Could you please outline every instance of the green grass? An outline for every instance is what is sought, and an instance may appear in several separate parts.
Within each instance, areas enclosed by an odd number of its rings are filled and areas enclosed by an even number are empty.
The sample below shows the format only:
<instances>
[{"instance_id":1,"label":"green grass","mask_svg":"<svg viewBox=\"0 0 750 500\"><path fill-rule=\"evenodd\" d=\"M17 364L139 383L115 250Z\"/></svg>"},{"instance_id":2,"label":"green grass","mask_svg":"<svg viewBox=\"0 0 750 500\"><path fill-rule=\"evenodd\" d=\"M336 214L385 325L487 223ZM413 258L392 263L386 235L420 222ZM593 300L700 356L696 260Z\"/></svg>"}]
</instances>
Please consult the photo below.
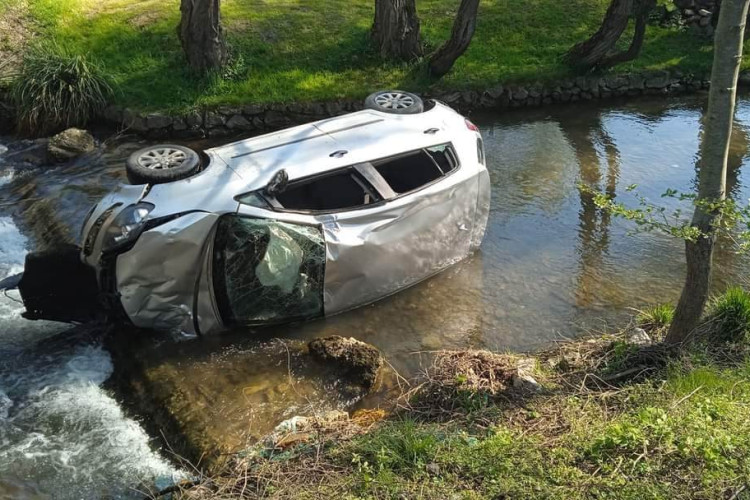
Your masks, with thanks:
<instances>
[{"instance_id":1,"label":"green grass","mask_svg":"<svg viewBox=\"0 0 750 500\"><path fill-rule=\"evenodd\" d=\"M638 326L647 330L648 331L658 331L667 327L672 321L674 313L674 305L670 304L655 304L657 305L650 306L639 312L635 319Z\"/></svg>"},{"instance_id":2,"label":"green grass","mask_svg":"<svg viewBox=\"0 0 750 500\"><path fill-rule=\"evenodd\" d=\"M559 58L571 46L597 29L608 0L528 0L521 6L509 0L485 0L480 4L479 21L474 41L450 74L437 83L427 79L423 66L383 63L370 49L369 31L373 14L373 0L224 0L222 4L223 20L234 60L223 75L200 78L187 72L175 30L179 15L179 0L28 0L32 15L40 25L44 39L52 39L72 51L97 60L120 91L115 97L117 103L143 109L180 110L203 105L324 100L339 98L359 98L378 88L397 87L419 91L436 87L443 89L483 89L502 83L550 80L570 73ZM702 73L710 68L711 50L708 41L687 32L650 26L643 53L637 61L617 67L617 71L675 68ZM426 44L435 48L449 35L457 2L450 0L420 0L418 8Z\"/></svg>"},{"instance_id":3,"label":"green grass","mask_svg":"<svg viewBox=\"0 0 750 500\"><path fill-rule=\"evenodd\" d=\"M484 426L470 426L458 418L449 425L400 419L328 452L343 466L350 462L350 472L331 482L331 492L340 488L353 498L601 498L631 499L650 498L726 498L750 481L750 414L747 410L750 399L749 363L725 368L711 362L696 365L694 360L677 361L651 380L624 386L621 394L569 396L556 396L528 404L524 413L484 415Z\"/></svg>"},{"instance_id":4,"label":"green grass","mask_svg":"<svg viewBox=\"0 0 750 500\"><path fill-rule=\"evenodd\" d=\"M745 341L750 334L750 293L739 287L733 287L728 289L725 293L714 300L710 307L709 318L717 323L714 329L715 335L724 342L738 342Z\"/></svg>"},{"instance_id":5,"label":"green grass","mask_svg":"<svg viewBox=\"0 0 750 500\"><path fill-rule=\"evenodd\" d=\"M675 361L649 380L623 385L619 390L576 394L551 393L524 403L521 408L483 409L480 417L473 421L458 412L449 422L438 422L405 413L350 441L304 451L290 459L280 458L271 470L267 463L251 468L263 494L307 498L365 498L485 499L506 498L634 499L725 499L750 482L750 361L728 366L690 355Z\"/></svg>"}]
</instances>

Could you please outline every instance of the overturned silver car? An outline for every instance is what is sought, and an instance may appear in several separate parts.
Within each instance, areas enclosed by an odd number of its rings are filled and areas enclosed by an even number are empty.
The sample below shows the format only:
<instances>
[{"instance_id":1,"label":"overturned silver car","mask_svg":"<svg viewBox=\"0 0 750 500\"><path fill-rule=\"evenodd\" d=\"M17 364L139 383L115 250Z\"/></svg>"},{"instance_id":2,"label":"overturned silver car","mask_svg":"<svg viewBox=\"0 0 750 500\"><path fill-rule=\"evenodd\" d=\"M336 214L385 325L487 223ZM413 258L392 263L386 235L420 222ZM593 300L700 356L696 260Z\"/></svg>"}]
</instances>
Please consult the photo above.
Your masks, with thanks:
<instances>
[{"instance_id":1,"label":"overturned silver car","mask_svg":"<svg viewBox=\"0 0 750 500\"><path fill-rule=\"evenodd\" d=\"M288 322L336 314L377 300L419 282L468 256L482 242L489 212L490 186L481 136L473 124L441 102L423 101L413 94L391 90L370 95L365 110L205 150L204 169L197 154L180 146L155 146L135 153L127 164L131 181L146 184L122 185L103 198L89 213L82 230L81 259L87 268L93 269L101 301L115 314L139 327L209 334L237 326Z\"/></svg>"}]
</instances>

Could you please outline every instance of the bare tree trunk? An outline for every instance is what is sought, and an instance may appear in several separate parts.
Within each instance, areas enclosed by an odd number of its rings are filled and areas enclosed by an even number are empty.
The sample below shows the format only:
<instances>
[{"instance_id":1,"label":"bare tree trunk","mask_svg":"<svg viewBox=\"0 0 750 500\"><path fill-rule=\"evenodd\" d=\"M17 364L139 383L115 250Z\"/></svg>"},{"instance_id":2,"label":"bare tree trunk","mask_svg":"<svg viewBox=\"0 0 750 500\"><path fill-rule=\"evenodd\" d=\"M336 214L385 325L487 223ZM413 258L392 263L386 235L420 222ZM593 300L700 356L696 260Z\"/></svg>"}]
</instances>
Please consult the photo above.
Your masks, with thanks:
<instances>
[{"instance_id":1,"label":"bare tree trunk","mask_svg":"<svg viewBox=\"0 0 750 500\"><path fill-rule=\"evenodd\" d=\"M721 8L722 0L716 0L715 6L712 13L711 23L714 29L716 29ZM750 35L750 30L746 29L744 37L746 41ZM746 22L746 26L750 21L750 13L748 13L747 21Z\"/></svg>"},{"instance_id":2,"label":"bare tree trunk","mask_svg":"<svg viewBox=\"0 0 750 500\"><path fill-rule=\"evenodd\" d=\"M431 57L429 65L430 72L433 76L440 77L448 73L457 59L466 51L473 37L476 28L479 0L462 0L455 19L450 39L439 48Z\"/></svg>"},{"instance_id":3,"label":"bare tree trunk","mask_svg":"<svg viewBox=\"0 0 750 500\"><path fill-rule=\"evenodd\" d=\"M709 202L725 199L726 189L727 160L734 116L737 86L742 53L745 22L750 4L750 0L723 0L714 43L714 56L708 108L704 121L704 131L700 154L698 200ZM708 297L715 237L714 225L719 213L696 206L691 224L707 235L694 243L686 242L687 273L686 280L666 341L672 344L680 344L686 342L698 324Z\"/></svg>"},{"instance_id":4,"label":"bare tree trunk","mask_svg":"<svg viewBox=\"0 0 750 500\"><path fill-rule=\"evenodd\" d=\"M420 37L420 25L417 13L415 0L375 0L375 15L371 35L381 57L405 61L411 61L419 57L423 54Z\"/></svg>"},{"instance_id":5,"label":"bare tree trunk","mask_svg":"<svg viewBox=\"0 0 750 500\"><path fill-rule=\"evenodd\" d=\"M633 10L634 0L612 0L601 26L598 31L587 40L576 45L566 54L566 59L569 64L588 69L597 66L599 62L605 59L609 53L613 49L628 25L629 18Z\"/></svg>"},{"instance_id":6,"label":"bare tree trunk","mask_svg":"<svg viewBox=\"0 0 750 500\"><path fill-rule=\"evenodd\" d=\"M622 51L618 53L605 57L597 66L605 68L636 59L640 53L644 42L646 29L650 12L656 5L656 0L635 0L634 14L635 18L635 30L633 38L627 51Z\"/></svg>"},{"instance_id":7,"label":"bare tree trunk","mask_svg":"<svg viewBox=\"0 0 750 500\"><path fill-rule=\"evenodd\" d=\"M193 70L201 72L208 70L220 68L225 62L227 53L220 18L220 0L181 0L181 19L177 29L183 50L190 66Z\"/></svg>"}]
</instances>

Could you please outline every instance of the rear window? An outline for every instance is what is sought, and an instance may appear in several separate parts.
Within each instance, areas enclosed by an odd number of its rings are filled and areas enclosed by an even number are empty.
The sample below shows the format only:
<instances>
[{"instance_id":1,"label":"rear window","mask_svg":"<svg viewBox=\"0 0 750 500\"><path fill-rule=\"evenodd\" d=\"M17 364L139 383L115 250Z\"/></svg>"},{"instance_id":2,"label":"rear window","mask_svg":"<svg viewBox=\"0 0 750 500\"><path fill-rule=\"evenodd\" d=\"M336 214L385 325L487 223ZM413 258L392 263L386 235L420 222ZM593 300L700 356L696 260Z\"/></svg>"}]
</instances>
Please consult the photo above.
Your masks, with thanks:
<instances>
[{"instance_id":1,"label":"rear window","mask_svg":"<svg viewBox=\"0 0 750 500\"><path fill-rule=\"evenodd\" d=\"M442 145L411 152L403 155L373 162L373 166L389 185L395 193L401 194L416 190L440 178L455 169L457 165L455 154L449 144Z\"/></svg>"},{"instance_id":2,"label":"rear window","mask_svg":"<svg viewBox=\"0 0 750 500\"><path fill-rule=\"evenodd\" d=\"M276 200L284 209L293 210L316 211L331 211L348 209L367 205L379 200L376 194L357 175L353 169L348 169L332 174L290 184L284 192L276 195Z\"/></svg>"}]
</instances>

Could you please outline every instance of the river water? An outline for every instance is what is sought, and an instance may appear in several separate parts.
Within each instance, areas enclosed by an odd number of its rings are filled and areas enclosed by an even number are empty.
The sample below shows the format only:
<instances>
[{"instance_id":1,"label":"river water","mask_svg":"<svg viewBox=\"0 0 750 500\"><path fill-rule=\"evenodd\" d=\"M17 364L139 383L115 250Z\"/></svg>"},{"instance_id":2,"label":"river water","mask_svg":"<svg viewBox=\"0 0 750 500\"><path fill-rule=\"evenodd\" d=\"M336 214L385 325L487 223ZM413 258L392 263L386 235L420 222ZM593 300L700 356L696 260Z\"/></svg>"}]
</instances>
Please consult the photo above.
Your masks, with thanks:
<instances>
[{"instance_id":1,"label":"river water","mask_svg":"<svg viewBox=\"0 0 750 500\"><path fill-rule=\"evenodd\" d=\"M410 376L423 368L423 353L437 349L479 347L500 350L529 350L559 339L628 324L636 307L677 299L684 274L683 242L657 233L632 233L633 225L602 213L577 186L582 181L634 206L636 194L673 209L679 202L659 196L668 188L689 192L695 187L695 164L705 95L676 99L656 99L598 105L578 105L473 116L484 136L493 188L492 208L486 239L479 253L435 278L371 306L322 321L255 332L239 332L212 339L182 342L177 350L172 343L149 354L166 374L177 367L186 385L214 393L218 430L229 434L253 421L260 434L313 398L325 406L342 406L342 402L308 379L308 393L286 387L286 366L270 346L272 337L301 340L332 334L354 336L379 347L397 371ZM0 497L56 498L139 497L133 487L151 488L167 484L181 473L143 429L140 418L124 412L107 384L113 361L96 332L57 336L66 326L22 320L20 305L11 297L0 297ZM122 138L111 139L101 153L62 167L32 166L23 159L24 143L1 140L10 149L0 156L0 279L21 269L26 251L77 236L77 228L91 203L123 178L122 161L141 144ZM740 99L730 160L729 194L744 205L750 196L750 170L747 166L750 125L750 98ZM750 263L723 241L716 259L715 290L732 283L745 283Z\"/></svg>"}]
</instances>

